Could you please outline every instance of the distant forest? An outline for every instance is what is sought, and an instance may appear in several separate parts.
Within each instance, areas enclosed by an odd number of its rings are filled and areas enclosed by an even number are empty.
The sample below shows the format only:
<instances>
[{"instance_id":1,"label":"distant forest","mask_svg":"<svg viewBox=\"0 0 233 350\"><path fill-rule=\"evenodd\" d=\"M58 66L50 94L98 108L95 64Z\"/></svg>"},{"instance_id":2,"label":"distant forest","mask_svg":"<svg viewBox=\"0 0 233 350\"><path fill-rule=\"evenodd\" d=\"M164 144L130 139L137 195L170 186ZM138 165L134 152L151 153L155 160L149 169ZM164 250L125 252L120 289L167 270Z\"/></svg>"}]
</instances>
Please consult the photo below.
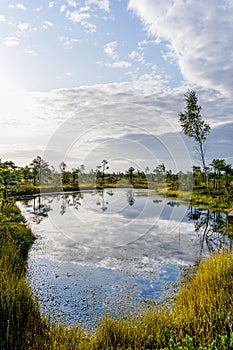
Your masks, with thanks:
<instances>
[{"instance_id":1,"label":"distant forest","mask_svg":"<svg viewBox=\"0 0 233 350\"><path fill-rule=\"evenodd\" d=\"M63 190L78 190L84 188L125 187L130 186L137 188L150 188L162 193L167 192L171 195L177 191L193 191L202 194L208 194L208 192L213 196L227 196L229 200L232 200L233 190L233 169L231 165L226 163L225 159L214 159L204 171L198 166L193 166L192 171L174 173L166 168L163 163L156 166L152 171L147 167L142 171L131 166L123 172L109 172L109 162L105 159L93 170L86 172L85 165L80 165L75 168L69 169L67 164L63 160L60 164L58 171L51 165L41 157L38 156L30 162L30 164L20 168L13 161L0 161L0 192L2 197L5 198L10 195L28 193L32 193L39 188L58 188L62 187ZM208 182L206 182L206 172L208 175Z\"/></svg>"}]
</instances>

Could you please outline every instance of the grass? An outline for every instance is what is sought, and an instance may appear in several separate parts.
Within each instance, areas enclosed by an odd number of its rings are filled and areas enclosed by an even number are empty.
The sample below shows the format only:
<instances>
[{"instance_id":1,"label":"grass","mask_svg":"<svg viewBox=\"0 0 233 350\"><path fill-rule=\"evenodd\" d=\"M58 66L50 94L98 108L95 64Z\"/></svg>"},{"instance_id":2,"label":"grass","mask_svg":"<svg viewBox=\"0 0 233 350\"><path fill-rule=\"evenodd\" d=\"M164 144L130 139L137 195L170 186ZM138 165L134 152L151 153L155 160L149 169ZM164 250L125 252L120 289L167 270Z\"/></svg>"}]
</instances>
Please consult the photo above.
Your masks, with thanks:
<instances>
[{"instance_id":1,"label":"grass","mask_svg":"<svg viewBox=\"0 0 233 350\"><path fill-rule=\"evenodd\" d=\"M61 324L53 324L41 316L38 304L27 285L25 278L27 255L29 249L35 238L30 230L20 220L20 213L18 209L10 204L5 203L1 207L0 254L0 350L17 350L21 349L40 350L46 349L53 350L102 350L107 349L118 350L122 349L135 350L157 349L170 350L205 350L216 349L220 350L233 349L233 261L232 252L227 251L212 255L209 259L202 261L189 281L183 282L173 304L168 308L164 306L154 307L141 314L136 314L116 320L105 316L95 331L91 332L86 332L82 329L75 326L68 328Z\"/></svg>"},{"instance_id":2,"label":"grass","mask_svg":"<svg viewBox=\"0 0 233 350\"><path fill-rule=\"evenodd\" d=\"M40 345L41 341L40 336L43 333L44 323L40 316L39 307L33 298L30 290L25 282L26 260L27 253L30 246L34 240L34 238L30 230L21 223L13 223L1 223L0 240L0 316L0 349L8 350L33 348L34 343Z\"/></svg>"}]
</instances>

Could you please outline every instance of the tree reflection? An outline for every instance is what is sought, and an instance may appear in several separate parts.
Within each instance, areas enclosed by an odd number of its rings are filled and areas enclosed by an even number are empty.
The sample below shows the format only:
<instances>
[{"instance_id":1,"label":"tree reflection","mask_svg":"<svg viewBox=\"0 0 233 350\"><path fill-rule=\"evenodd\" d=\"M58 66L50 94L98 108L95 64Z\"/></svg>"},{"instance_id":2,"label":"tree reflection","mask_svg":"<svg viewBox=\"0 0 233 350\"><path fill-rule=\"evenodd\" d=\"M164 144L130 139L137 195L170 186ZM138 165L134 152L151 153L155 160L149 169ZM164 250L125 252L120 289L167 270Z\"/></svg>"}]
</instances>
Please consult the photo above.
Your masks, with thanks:
<instances>
[{"instance_id":1,"label":"tree reflection","mask_svg":"<svg viewBox=\"0 0 233 350\"><path fill-rule=\"evenodd\" d=\"M206 249L210 253L214 252L218 252L223 249L226 249L232 246L232 238L229 234L229 230L227 228L229 225L227 217L224 213L214 212L209 211L211 210L203 210L195 208L196 209L191 208L191 210L188 215L189 220L194 222L195 227L195 231L196 231L200 240L200 258Z\"/></svg>"},{"instance_id":2,"label":"tree reflection","mask_svg":"<svg viewBox=\"0 0 233 350\"><path fill-rule=\"evenodd\" d=\"M67 201L67 199L65 195L62 196L62 200L60 214L63 215L66 213Z\"/></svg>"},{"instance_id":3,"label":"tree reflection","mask_svg":"<svg viewBox=\"0 0 233 350\"><path fill-rule=\"evenodd\" d=\"M24 205L28 208L31 214L33 214L32 219L35 223L39 224L42 220L48 217L48 212L52 210L51 205L52 201L50 197L49 198L40 196L36 196L38 197L33 197L33 199L28 199L23 201Z\"/></svg>"},{"instance_id":4,"label":"tree reflection","mask_svg":"<svg viewBox=\"0 0 233 350\"><path fill-rule=\"evenodd\" d=\"M77 192L70 195L71 194L66 194L61 197L62 200L60 214L63 215L66 213L67 207L74 207L74 209L78 210L81 205L81 199L83 199L83 195L81 192Z\"/></svg>"},{"instance_id":5,"label":"tree reflection","mask_svg":"<svg viewBox=\"0 0 233 350\"><path fill-rule=\"evenodd\" d=\"M135 202L134 191L132 190L128 190L127 193L127 200L130 206L133 206Z\"/></svg>"},{"instance_id":6,"label":"tree reflection","mask_svg":"<svg viewBox=\"0 0 233 350\"><path fill-rule=\"evenodd\" d=\"M99 192L98 190L98 202L97 202L100 207L102 211L103 212L104 212L108 209L107 204L108 206L109 202L105 200L105 192L104 190L100 190Z\"/></svg>"},{"instance_id":7,"label":"tree reflection","mask_svg":"<svg viewBox=\"0 0 233 350\"><path fill-rule=\"evenodd\" d=\"M176 207L175 206L179 207L180 205L180 203L176 201L168 201L167 204L168 205L172 207Z\"/></svg>"}]
</instances>

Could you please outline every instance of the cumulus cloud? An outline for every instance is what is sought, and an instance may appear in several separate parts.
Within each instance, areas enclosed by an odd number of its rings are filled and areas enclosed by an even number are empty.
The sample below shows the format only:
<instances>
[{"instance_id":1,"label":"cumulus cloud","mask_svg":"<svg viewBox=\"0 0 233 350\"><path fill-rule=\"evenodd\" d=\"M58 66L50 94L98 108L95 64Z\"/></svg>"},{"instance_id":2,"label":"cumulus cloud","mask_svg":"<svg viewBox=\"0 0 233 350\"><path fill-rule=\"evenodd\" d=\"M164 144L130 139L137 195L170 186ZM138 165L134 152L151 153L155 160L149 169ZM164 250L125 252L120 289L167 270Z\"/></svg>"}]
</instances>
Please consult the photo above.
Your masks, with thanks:
<instances>
[{"instance_id":1,"label":"cumulus cloud","mask_svg":"<svg viewBox=\"0 0 233 350\"><path fill-rule=\"evenodd\" d=\"M131 63L126 61L116 61L118 62L106 63L105 65L112 68L129 68L131 65Z\"/></svg>"},{"instance_id":2,"label":"cumulus cloud","mask_svg":"<svg viewBox=\"0 0 233 350\"><path fill-rule=\"evenodd\" d=\"M85 0L82 2L82 6L80 6L80 1L79 3L75 1L71 0L66 0L67 5L63 4L60 8L60 13L66 13L66 18L74 24L79 24L83 27L85 32L89 33L93 33L97 32L97 26L95 23L97 16L96 12L99 10L110 14L109 0Z\"/></svg>"},{"instance_id":3,"label":"cumulus cloud","mask_svg":"<svg viewBox=\"0 0 233 350\"><path fill-rule=\"evenodd\" d=\"M183 109L183 89L166 89L162 88L147 76L133 84L127 83L116 83L92 86L85 86L74 89L65 89L55 90L49 94L50 98L50 107L55 106L57 111L50 109L50 115L54 115L56 123L60 123L60 127L51 137L51 141L47 150L55 149L70 162L77 158L84 163L95 164L106 158L121 162L124 156L142 167L147 164L151 165L164 160L171 168L176 163L177 168L185 170L187 164L184 160L185 147L183 141L177 114ZM233 161L229 155L231 151L229 144L231 138L229 130L233 125L230 121L232 110L231 102L225 98L217 97L211 92L203 90L200 96L200 102L203 106L204 118L211 124L212 130L218 129L218 134L222 131L221 137L224 141L221 146L222 154L221 158L228 157L228 163ZM206 157L211 161L216 153L217 143L211 142L210 153ZM198 161L195 157L194 145L190 143L188 144L190 155L196 165ZM221 116L214 106L214 102L222 112ZM48 105L46 100L42 101L44 110ZM228 151L223 147L227 145ZM50 156L52 161L52 150Z\"/></svg>"},{"instance_id":4,"label":"cumulus cloud","mask_svg":"<svg viewBox=\"0 0 233 350\"><path fill-rule=\"evenodd\" d=\"M29 23L23 22L21 23L19 23L17 27L18 27L18 29L22 32L26 31L29 27Z\"/></svg>"},{"instance_id":5,"label":"cumulus cloud","mask_svg":"<svg viewBox=\"0 0 233 350\"><path fill-rule=\"evenodd\" d=\"M233 87L232 83L233 79L233 54L232 50L233 44L233 24L232 20L233 12L233 2L220 0L216 1L208 0L198 3L194 0L187 1L181 0L156 1L150 0L130 0L128 6L142 21L144 26L149 34L160 40L167 42L168 57L175 59L183 76L188 82L225 93L232 94Z\"/></svg>"},{"instance_id":6,"label":"cumulus cloud","mask_svg":"<svg viewBox=\"0 0 233 350\"><path fill-rule=\"evenodd\" d=\"M80 42L80 40L75 38L65 37L61 36L59 39L63 44L66 49L70 49L72 48L74 44L76 44Z\"/></svg>"},{"instance_id":7,"label":"cumulus cloud","mask_svg":"<svg viewBox=\"0 0 233 350\"><path fill-rule=\"evenodd\" d=\"M85 31L89 33L93 33L97 31L97 29L96 25L90 22L89 20L91 16L90 17L90 13L86 12L84 12L79 9L79 10L72 11L74 12L68 10L66 13L66 17L72 22L75 24L75 23L79 23L85 30Z\"/></svg>"},{"instance_id":8,"label":"cumulus cloud","mask_svg":"<svg viewBox=\"0 0 233 350\"><path fill-rule=\"evenodd\" d=\"M76 1L72 0L66 0L67 4L71 7L76 7L77 5Z\"/></svg>"},{"instance_id":9,"label":"cumulus cloud","mask_svg":"<svg viewBox=\"0 0 233 350\"><path fill-rule=\"evenodd\" d=\"M55 1L49 1L48 7L51 8L53 8L55 4Z\"/></svg>"},{"instance_id":10,"label":"cumulus cloud","mask_svg":"<svg viewBox=\"0 0 233 350\"><path fill-rule=\"evenodd\" d=\"M109 0L86 0L86 4L93 4L97 5L99 9L104 11L108 13L110 12L110 9Z\"/></svg>"},{"instance_id":11,"label":"cumulus cloud","mask_svg":"<svg viewBox=\"0 0 233 350\"><path fill-rule=\"evenodd\" d=\"M13 160L17 163L24 155L25 165L29 161L26 149L30 149L33 156L37 155L38 149L45 150L51 164L53 156L58 163L66 157L70 167L72 162L82 161L86 165L93 167L107 157L120 167L120 163L124 166L128 156L127 162L133 162L142 168L147 165L151 167L164 160L168 167L172 167L174 156L177 168L185 170L185 163L182 158L185 150L180 132L181 130L178 120L178 113L182 111L184 106L183 95L185 91L184 88L168 88L160 76L146 74L133 83L126 82L94 85L75 88L60 89L47 92L28 93L18 97L16 102L14 95L4 100L0 107L0 114L5 116L0 122L0 131L1 141L5 140L5 158L12 158L7 156L7 149L15 154ZM212 160L217 154L219 158L227 158L228 163L233 162L232 155L232 100L210 91L202 89L198 95L200 104L203 108L203 117L212 127L211 133L212 137L210 146L207 153L208 160ZM14 149L13 144L21 141L21 148ZM190 144L189 149L191 154L194 146ZM193 163L197 164L196 158ZM67 77L72 73L68 72Z\"/></svg>"},{"instance_id":12,"label":"cumulus cloud","mask_svg":"<svg viewBox=\"0 0 233 350\"><path fill-rule=\"evenodd\" d=\"M54 23L50 21L45 20L43 23L43 24L42 28L45 29L45 30L54 26Z\"/></svg>"},{"instance_id":13,"label":"cumulus cloud","mask_svg":"<svg viewBox=\"0 0 233 350\"><path fill-rule=\"evenodd\" d=\"M129 58L138 62L138 63L145 64L146 64L144 54L144 52L141 52L133 50L129 55Z\"/></svg>"},{"instance_id":14,"label":"cumulus cloud","mask_svg":"<svg viewBox=\"0 0 233 350\"><path fill-rule=\"evenodd\" d=\"M26 9L25 5L21 3L16 3L18 4L11 4L10 3L9 8L13 9L17 9L21 10L26 11Z\"/></svg>"},{"instance_id":15,"label":"cumulus cloud","mask_svg":"<svg viewBox=\"0 0 233 350\"><path fill-rule=\"evenodd\" d=\"M63 4L60 8L60 13L64 13L66 9L66 6L64 5Z\"/></svg>"},{"instance_id":16,"label":"cumulus cloud","mask_svg":"<svg viewBox=\"0 0 233 350\"><path fill-rule=\"evenodd\" d=\"M84 13L80 11L77 10L72 12L71 11L67 11L66 16L69 19L74 23L85 23L83 22L90 18L90 14L88 13Z\"/></svg>"},{"instance_id":17,"label":"cumulus cloud","mask_svg":"<svg viewBox=\"0 0 233 350\"><path fill-rule=\"evenodd\" d=\"M6 47L11 48L19 46L19 42L18 38L11 36L13 37L6 37L3 41L3 43Z\"/></svg>"},{"instance_id":18,"label":"cumulus cloud","mask_svg":"<svg viewBox=\"0 0 233 350\"><path fill-rule=\"evenodd\" d=\"M103 52L109 57L113 59L118 59L119 57L117 53L116 52L116 48L118 47L118 43L117 41L114 41L110 42L104 45Z\"/></svg>"},{"instance_id":19,"label":"cumulus cloud","mask_svg":"<svg viewBox=\"0 0 233 350\"><path fill-rule=\"evenodd\" d=\"M117 41L113 41L104 45L103 52L113 61L111 62L104 63L102 62L98 62L99 65L104 65L108 67L115 68L129 68L131 65L131 63L127 61L123 60L121 60L119 56L116 51L116 50L118 46L118 42Z\"/></svg>"}]
</instances>

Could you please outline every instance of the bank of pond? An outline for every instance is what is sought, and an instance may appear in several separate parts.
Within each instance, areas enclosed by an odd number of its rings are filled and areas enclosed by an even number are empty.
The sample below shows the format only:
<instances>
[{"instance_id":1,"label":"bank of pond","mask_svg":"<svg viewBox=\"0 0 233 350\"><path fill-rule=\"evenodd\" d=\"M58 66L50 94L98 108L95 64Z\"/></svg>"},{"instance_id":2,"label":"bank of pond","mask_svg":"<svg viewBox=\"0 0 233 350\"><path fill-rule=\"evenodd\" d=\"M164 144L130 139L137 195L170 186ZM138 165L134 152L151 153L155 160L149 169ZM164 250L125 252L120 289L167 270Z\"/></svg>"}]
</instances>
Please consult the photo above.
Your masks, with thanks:
<instances>
[{"instance_id":1,"label":"bank of pond","mask_svg":"<svg viewBox=\"0 0 233 350\"><path fill-rule=\"evenodd\" d=\"M0 307L1 333L0 343L1 349L206 349L231 349L233 345L232 321L233 295L232 225L226 214L185 206L176 201L156 196L146 191L130 189L106 190L36 196L17 202L17 207L7 203L1 205L1 257L0 261L1 295Z\"/></svg>"}]
</instances>

